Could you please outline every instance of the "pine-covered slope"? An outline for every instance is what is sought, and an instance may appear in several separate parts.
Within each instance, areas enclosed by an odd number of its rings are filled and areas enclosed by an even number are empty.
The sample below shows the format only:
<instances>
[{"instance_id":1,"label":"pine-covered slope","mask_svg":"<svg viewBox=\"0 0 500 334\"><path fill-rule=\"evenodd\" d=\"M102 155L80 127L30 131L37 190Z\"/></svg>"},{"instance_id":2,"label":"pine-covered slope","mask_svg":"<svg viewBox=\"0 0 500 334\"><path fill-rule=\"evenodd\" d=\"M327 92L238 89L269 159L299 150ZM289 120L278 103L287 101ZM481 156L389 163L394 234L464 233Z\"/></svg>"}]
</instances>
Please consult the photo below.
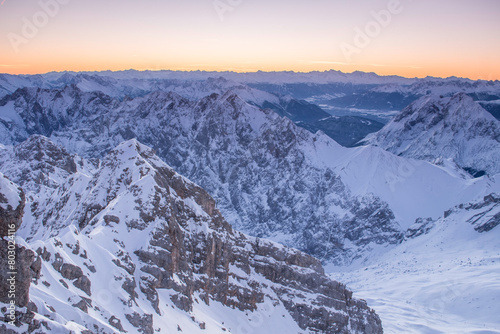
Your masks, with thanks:
<instances>
[{"instance_id":1,"label":"pine-covered slope","mask_svg":"<svg viewBox=\"0 0 500 334\"><path fill-rule=\"evenodd\" d=\"M19 234L29 242L24 246L37 252L39 266L29 291L30 304L25 309L18 309L18 328L4 327L19 332L39 333L72 331L76 333L170 333L180 331L192 333L241 333L254 330L265 333L284 330L295 333L382 333L380 319L361 301L353 299L351 293L341 284L326 277L319 261L308 255L272 242L247 236L232 229L222 216L208 193L176 172L157 157L151 149L134 140L125 141L111 151L91 170L84 168L85 163L77 163L67 170L67 161L83 161L39 135L13 149L18 152L16 163L23 167L23 173L16 174L14 169L7 168L25 189L27 214L39 212L43 215L33 214L25 220ZM50 180L55 174L60 177L48 185L45 177L33 178L38 168ZM34 166L33 157L38 159Z\"/></svg>"},{"instance_id":2,"label":"pine-covered slope","mask_svg":"<svg viewBox=\"0 0 500 334\"><path fill-rule=\"evenodd\" d=\"M397 155L434 162L439 160L450 159L458 165L476 175L487 173L492 175L500 172L498 161L500 161L500 122L465 94L461 93L452 97L428 96L421 98L406 108L381 130L368 136L363 142L381 147Z\"/></svg>"}]
</instances>

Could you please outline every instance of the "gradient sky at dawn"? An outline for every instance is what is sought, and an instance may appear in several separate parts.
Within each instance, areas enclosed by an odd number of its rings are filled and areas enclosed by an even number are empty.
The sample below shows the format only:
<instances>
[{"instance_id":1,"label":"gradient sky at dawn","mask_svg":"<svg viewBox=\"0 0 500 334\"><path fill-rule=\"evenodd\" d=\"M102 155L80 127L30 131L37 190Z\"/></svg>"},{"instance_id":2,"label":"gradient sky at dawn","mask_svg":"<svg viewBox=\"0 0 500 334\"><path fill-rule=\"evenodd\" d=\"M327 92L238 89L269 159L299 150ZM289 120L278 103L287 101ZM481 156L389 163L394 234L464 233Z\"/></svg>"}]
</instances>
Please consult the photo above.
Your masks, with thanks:
<instances>
[{"instance_id":1,"label":"gradient sky at dawn","mask_svg":"<svg viewBox=\"0 0 500 334\"><path fill-rule=\"evenodd\" d=\"M332 69L351 72L356 70L413 77L435 76L442 77L454 76L493 80L500 79L500 1L496 0L350 0L280 0L141 0L0 0L0 73L41 73L67 70L80 71L138 69L207 70L262 71L320 71ZM372 12L389 14L388 8L398 9L388 16L382 15L377 23Z\"/></svg>"}]
</instances>

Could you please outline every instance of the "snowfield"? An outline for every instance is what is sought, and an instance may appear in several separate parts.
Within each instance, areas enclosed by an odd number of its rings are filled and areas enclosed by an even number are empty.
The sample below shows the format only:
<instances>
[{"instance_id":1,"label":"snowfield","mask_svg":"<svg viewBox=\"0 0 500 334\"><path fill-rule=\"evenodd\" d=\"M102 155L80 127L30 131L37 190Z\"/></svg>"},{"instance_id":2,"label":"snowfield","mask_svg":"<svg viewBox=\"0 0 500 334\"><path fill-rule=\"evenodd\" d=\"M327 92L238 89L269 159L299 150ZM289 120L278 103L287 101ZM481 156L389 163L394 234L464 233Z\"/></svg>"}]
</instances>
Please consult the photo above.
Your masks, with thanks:
<instances>
[{"instance_id":1,"label":"snowfield","mask_svg":"<svg viewBox=\"0 0 500 334\"><path fill-rule=\"evenodd\" d=\"M374 256L364 263L359 263L347 268L327 268L332 277L345 283L354 291L356 297L364 299L381 317L385 333L484 333L500 333L500 227L498 226L487 232L478 233L468 220L479 212L456 209L446 218L439 218L428 233L405 241L379 257ZM483 219L495 218L498 224L500 205L496 203Z\"/></svg>"}]
</instances>

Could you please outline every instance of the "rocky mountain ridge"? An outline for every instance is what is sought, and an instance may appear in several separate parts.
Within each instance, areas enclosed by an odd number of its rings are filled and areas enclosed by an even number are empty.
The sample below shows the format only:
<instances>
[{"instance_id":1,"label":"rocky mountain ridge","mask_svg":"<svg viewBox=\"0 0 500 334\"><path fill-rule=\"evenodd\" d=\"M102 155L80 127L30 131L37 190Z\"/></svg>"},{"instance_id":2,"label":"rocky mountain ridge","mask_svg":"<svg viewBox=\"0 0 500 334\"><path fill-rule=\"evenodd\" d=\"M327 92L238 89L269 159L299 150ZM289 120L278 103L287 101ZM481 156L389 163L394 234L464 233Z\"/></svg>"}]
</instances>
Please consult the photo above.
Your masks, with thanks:
<instances>
[{"instance_id":1,"label":"rocky mountain ridge","mask_svg":"<svg viewBox=\"0 0 500 334\"><path fill-rule=\"evenodd\" d=\"M426 96L413 103L402 111L388 124L378 132L368 135L363 143L379 146L397 155L434 162L440 159L450 159L459 166L469 171L476 176L480 176L486 173L493 175L499 173L500 169L497 162L500 161L500 122L463 92L452 97L434 96Z\"/></svg>"},{"instance_id":2,"label":"rocky mountain ridge","mask_svg":"<svg viewBox=\"0 0 500 334\"><path fill-rule=\"evenodd\" d=\"M362 241L348 235L357 246L352 249L342 249L344 234L351 233L361 216L377 221L375 242L396 242L400 237L400 231L392 213L383 202L372 196L352 198L341 180L333 171L315 167L305 157L307 147L315 142L329 141L326 145L341 147L323 135L314 140L315 135L297 127L288 119L279 117L276 113L249 105L231 91L221 96L215 93L196 102L192 102L174 93L156 92L145 97L122 102L107 97L98 92L83 93L73 86L60 91L37 89L21 90L9 97L5 105L15 105L26 126L13 125L9 133L13 134L5 143L15 143L17 133L41 134L88 158L99 157L121 141L136 137L155 148L160 156L171 163L176 170L199 183L217 198L226 217L237 227L260 237L284 235L288 243L321 257L342 261L354 256L371 241L367 239ZM351 228L342 224L339 211L348 213ZM341 230L338 235L329 233L333 224ZM13 151L23 151L21 146ZM5 161L11 161L16 158L6 158ZM373 217L372 212L381 212ZM326 245L323 240L331 240ZM283 221L290 221L284 226Z\"/></svg>"},{"instance_id":3,"label":"rocky mountain ridge","mask_svg":"<svg viewBox=\"0 0 500 334\"><path fill-rule=\"evenodd\" d=\"M308 255L265 240L247 236L232 229L219 212L214 201L205 191L178 174L155 155L154 151L134 140L126 141L111 151L89 172L81 158L71 155L42 136L35 136L14 149L25 173L13 174L26 188L29 212L34 213L23 222L37 228L22 227L18 234L29 240L27 247L36 251L38 265L35 280L29 289L31 302L27 309L18 309L17 328L2 325L6 331L37 333L67 330L88 334L92 333L186 331L193 333L245 333L269 326L301 333L382 333L380 319L363 302L352 298L352 294L341 284L326 277L319 261ZM55 174L60 176L56 183L46 183ZM43 177L33 177L40 166ZM30 251L29 260L34 261L34 252ZM19 253L19 261L28 257ZM25 172L35 164L31 173ZM33 207L32 199L39 201ZM16 169L5 168L8 172Z\"/></svg>"}]
</instances>

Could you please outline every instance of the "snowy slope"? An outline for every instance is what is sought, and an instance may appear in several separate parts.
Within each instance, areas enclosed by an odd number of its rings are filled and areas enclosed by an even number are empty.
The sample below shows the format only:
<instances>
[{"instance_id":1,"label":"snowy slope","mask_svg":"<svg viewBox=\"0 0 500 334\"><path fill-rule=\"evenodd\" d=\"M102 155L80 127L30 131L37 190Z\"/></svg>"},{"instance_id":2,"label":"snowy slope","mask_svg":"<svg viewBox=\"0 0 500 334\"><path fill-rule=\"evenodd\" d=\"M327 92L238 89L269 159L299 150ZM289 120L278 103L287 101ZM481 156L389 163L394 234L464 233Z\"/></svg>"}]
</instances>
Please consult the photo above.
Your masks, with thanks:
<instances>
[{"instance_id":1,"label":"snowy slope","mask_svg":"<svg viewBox=\"0 0 500 334\"><path fill-rule=\"evenodd\" d=\"M389 205L401 227L404 230L418 218L423 216L437 218L449 207L480 198L500 188L497 178L487 176L474 179L449 167L436 166L424 161L402 158L373 146L364 146L351 149L345 149L335 157L319 148L316 156L322 157L326 166L334 166L333 170L338 174L354 196L370 193L374 194Z\"/></svg>"},{"instance_id":2,"label":"snowy slope","mask_svg":"<svg viewBox=\"0 0 500 334\"><path fill-rule=\"evenodd\" d=\"M0 206L3 210L7 210L9 208L14 209L18 207L21 202L21 197L19 189L18 191L18 186L9 180L1 173L0 174Z\"/></svg>"},{"instance_id":3,"label":"snowy slope","mask_svg":"<svg viewBox=\"0 0 500 334\"><path fill-rule=\"evenodd\" d=\"M345 281L354 291L367 300L381 316L386 333L500 333L500 323L498 315L500 308L500 286L498 278L500 271L500 245L498 241L500 237L500 196L494 194L474 203L461 205L450 210L442 217L436 220L422 220L410 229L404 242L381 256L373 256L371 260L348 268L328 268L333 272L332 277Z\"/></svg>"},{"instance_id":4,"label":"snowy slope","mask_svg":"<svg viewBox=\"0 0 500 334\"><path fill-rule=\"evenodd\" d=\"M470 170L474 173L483 172L493 175L500 172L498 161L500 161L500 122L465 94L461 93L450 98L435 96L426 96L411 104L382 129L376 133L368 135L364 142L381 147L395 154L411 158L427 160L433 162L440 159L451 159L460 167Z\"/></svg>"}]
</instances>

